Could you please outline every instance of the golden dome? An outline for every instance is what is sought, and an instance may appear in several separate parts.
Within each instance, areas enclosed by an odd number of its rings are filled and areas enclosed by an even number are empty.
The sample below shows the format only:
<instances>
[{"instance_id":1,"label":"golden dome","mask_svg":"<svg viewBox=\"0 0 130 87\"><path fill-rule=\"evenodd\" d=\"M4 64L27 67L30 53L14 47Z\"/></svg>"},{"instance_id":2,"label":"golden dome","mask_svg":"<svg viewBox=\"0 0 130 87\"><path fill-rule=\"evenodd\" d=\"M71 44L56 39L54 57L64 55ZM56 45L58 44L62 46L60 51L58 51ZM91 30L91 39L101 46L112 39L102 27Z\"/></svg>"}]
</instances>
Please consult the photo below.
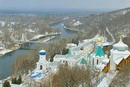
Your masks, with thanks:
<instances>
[{"instance_id":1,"label":"golden dome","mask_svg":"<svg viewBox=\"0 0 130 87\"><path fill-rule=\"evenodd\" d=\"M102 42L102 38L98 38L97 42L98 40L98 42Z\"/></svg>"},{"instance_id":2,"label":"golden dome","mask_svg":"<svg viewBox=\"0 0 130 87\"><path fill-rule=\"evenodd\" d=\"M88 49L88 53L89 52L92 50Z\"/></svg>"},{"instance_id":3,"label":"golden dome","mask_svg":"<svg viewBox=\"0 0 130 87\"><path fill-rule=\"evenodd\" d=\"M82 52L82 56L85 56L84 52L83 54Z\"/></svg>"}]
</instances>

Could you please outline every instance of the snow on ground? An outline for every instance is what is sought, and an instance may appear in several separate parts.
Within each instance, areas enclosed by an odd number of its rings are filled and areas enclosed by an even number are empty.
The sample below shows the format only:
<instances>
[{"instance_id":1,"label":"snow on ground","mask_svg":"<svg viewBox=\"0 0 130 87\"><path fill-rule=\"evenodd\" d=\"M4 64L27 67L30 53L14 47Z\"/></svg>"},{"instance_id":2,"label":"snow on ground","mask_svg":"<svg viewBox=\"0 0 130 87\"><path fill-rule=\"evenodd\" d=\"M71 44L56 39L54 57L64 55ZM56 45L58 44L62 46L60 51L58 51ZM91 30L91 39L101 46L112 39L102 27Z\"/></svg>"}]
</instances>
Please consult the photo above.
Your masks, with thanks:
<instances>
[{"instance_id":1,"label":"snow on ground","mask_svg":"<svg viewBox=\"0 0 130 87\"><path fill-rule=\"evenodd\" d=\"M57 36L53 36L43 41L44 42L46 42L50 40L55 38Z\"/></svg>"},{"instance_id":2,"label":"snow on ground","mask_svg":"<svg viewBox=\"0 0 130 87\"><path fill-rule=\"evenodd\" d=\"M77 26L83 24L79 21L77 21L72 25Z\"/></svg>"},{"instance_id":3,"label":"snow on ground","mask_svg":"<svg viewBox=\"0 0 130 87\"><path fill-rule=\"evenodd\" d=\"M64 20L69 19L69 17L65 17L65 18L62 19Z\"/></svg>"},{"instance_id":4,"label":"snow on ground","mask_svg":"<svg viewBox=\"0 0 130 87\"><path fill-rule=\"evenodd\" d=\"M10 82L11 87L27 87L25 86L21 84L22 85L12 84ZM4 84L0 81L0 87L4 87L2 85Z\"/></svg>"},{"instance_id":5,"label":"snow on ground","mask_svg":"<svg viewBox=\"0 0 130 87\"><path fill-rule=\"evenodd\" d=\"M12 51L13 50L5 49L1 51L0 50L0 55L3 55Z\"/></svg>"},{"instance_id":6,"label":"snow on ground","mask_svg":"<svg viewBox=\"0 0 130 87\"><path fill-rule=\"evenodd\" d=\"M61 32L59 33L55 32L54 34L54 32L50 33L46 32L46 33L41 35L41 34L34 36L31 40L35 39L39 39L41 37L49 35L56 35L61 34Z\"/></svg>"},{"instance_id":7,"label":"snow on ground","mask_svg":"<svg viewBox=\"0 0 130 87\"><path fill-rule=\"evenodd\" d=\"M126 87L130 87L130 80L127 85L126 86Z\"/></svg>"},{"instance_id":8,"label":"snow on ground","mask_svg":"<svg viewBox=\"0 0 130 87\"><path fill-rule=\"evenodd\" d=\"M31 39L40 39L38 38L42 37L46 35L39 35L41 34L35 36Z\"/></svg>"},{"instance_id":9,"label":"snow on ground","mask_svg":"<svg viewBox=\"0 0 130 87\"><path fill-rule=\"evenodd\" d=\"M117 75L118 71L116 71L112 73L107 73L107 76L105 77L104 78L97 87L109 87L110 84L116 75Z\"/></svg>"},{"instance_id":10,"label":"snow on ground","mask_svg":"<svg viewBox=\"0 0 130 87\"><path fill-rule=\"evenodd\" d=\"M1 26L4 27L5 26L5 22L1 21L0 22Z\"/></svg>"},{"instance_id":11,"label":"snow on ground","mask_svg":"<svg viewBox=\"0 0 130 87\"><path fill-rule=\"evenodd\" d=\"M11 22L11 25L15 25L15 22Z\"/></svg>"}]
</instances>

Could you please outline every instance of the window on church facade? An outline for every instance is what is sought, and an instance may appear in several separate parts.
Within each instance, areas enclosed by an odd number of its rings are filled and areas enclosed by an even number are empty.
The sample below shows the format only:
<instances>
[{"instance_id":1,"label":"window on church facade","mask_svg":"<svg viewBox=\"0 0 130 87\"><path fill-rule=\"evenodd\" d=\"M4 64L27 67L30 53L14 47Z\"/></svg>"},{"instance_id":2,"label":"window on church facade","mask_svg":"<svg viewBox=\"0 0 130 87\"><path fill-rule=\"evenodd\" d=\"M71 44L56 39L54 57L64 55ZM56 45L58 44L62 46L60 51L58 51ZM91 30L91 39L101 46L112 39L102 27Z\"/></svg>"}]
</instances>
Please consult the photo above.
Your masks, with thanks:
<instances>
[{"instance_id":1,"label":"window on church facade","mask_svg":"<svg viewBox=\"0 0 130 87\"><path fill-rule=\"evenodd\" d=\"M99 61L97 58L97 63L98 65Z\"/></svg>"},{"instance_id":2,"label":"window on church facade","mask_svg":"<svg viewBox=\"0 0 130 87\"><path fill-rule=\"evenodd\" d=\"M42 70L42 65L40 65L40 70Z\"/></svg>"}]
</instances>

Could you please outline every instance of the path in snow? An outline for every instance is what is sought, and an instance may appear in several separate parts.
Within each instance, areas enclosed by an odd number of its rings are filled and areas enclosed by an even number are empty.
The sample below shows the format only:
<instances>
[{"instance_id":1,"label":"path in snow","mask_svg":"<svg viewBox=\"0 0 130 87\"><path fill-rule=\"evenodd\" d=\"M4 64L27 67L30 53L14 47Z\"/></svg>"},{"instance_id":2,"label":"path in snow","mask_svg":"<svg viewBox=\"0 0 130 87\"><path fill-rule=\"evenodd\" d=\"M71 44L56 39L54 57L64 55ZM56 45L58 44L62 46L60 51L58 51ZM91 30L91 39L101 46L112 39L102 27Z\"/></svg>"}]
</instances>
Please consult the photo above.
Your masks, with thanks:
<instances>
[{"instance_id":1,"label":"path in snow","mask_svg":"<svg viewBox=\"0 0 130 87\"><path fill-rule=\"evenodd\" d=\"M113 41L112 40L111 45L115 43L115 39L113 35L111 33L107 27L106 26L106 30L111 37Z\"/></svg>"}]
</instances>

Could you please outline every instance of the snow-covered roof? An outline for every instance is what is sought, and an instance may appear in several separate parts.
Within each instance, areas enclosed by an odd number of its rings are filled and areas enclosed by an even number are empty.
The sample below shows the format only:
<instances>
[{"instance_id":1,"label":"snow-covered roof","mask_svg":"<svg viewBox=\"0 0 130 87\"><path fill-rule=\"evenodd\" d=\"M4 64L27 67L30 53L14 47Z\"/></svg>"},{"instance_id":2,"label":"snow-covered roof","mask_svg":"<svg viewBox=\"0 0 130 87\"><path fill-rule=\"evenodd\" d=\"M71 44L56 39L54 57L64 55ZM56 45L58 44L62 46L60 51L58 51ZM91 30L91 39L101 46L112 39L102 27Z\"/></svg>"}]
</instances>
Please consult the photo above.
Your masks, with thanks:
<instances>
[{"instance_id":1,"label":"snow-covered roof","mask_svg":"<svg viewBox=\"0 0 130 87\"><path fill-rule=\"evenodd\" d=\"M111 52L114 54L126 54L130 55L130 52L128 50L122 51L120 51L112 49Z\"/></svg>"},{"instance_id":2,"label":"snow-covered roof","mask_svg":"<svg viewBox=\"0 0 130 87\"><path fill-rule=\"evenodd\" d=\"M122 51L128 50L128 45L124 44L122 40L120 39L121 40L117 43L113 45L113 48L117 50Z\"/></svg>"},{"instance_id":3,"label":"snow-covered roof","mask_svg":"<svg viewBox=\"0 0 130 87\"><path fill-rule=\"evenodd\" d=\"M99 63L101 64L96 65L96 68L102 71L102 68L103 70L106 65L104 64Z\"/></svg>"},{"instance_id":4,"label":"snow-covered roof","mask_svg":"<svg viewBox=\"0 0 130 87\"><path fill-rule=\"evenodd\" d=\"M67 48L74 47L78 46L77 45L73 43L68 43L67 46Z\"/></svg>"},{"instance_id":5,"label":"snow-covered roof","mask_svg":"<svg viewBox=\"0 0 130 87\"><path fill-rule=\"evenodd\" d=\"M67 55L55 55L54 60L57 59L79 59L80 57L80 55L71 55L65 54Z\"/></svg>"},{"instance_id":6,"label":"snow-covered roof","mask_svg":"<svg viewBox=\"0 0 130 87\"><path fill-rule=\"evenodd\" d=\"M121 58L117 58L113 61L118 65L123 59L123 57L119 57Z\"/></svg>"},{"instance_id":7,"label":"snow-covered roof","mask_svg":"<svg viewBox=\"0 0 130 87\"><path fill-rule=\"evenodd\" d=\"M49 63L50 67L54 67L60 64L58 63L60 62L54 61Z\"/></svg>"},{"instance_id":8,"label":"snow-covered roof","mask_svg":"<svg viewBox=\"0 0 130 87\"><path fill-rule=\"evenodd\" d=\"M79 46L71 48L71 51L80 51L82 47L84 48L88 46L88 45L92 43L90 40L89 42L85 42L83 43Z\"/></svg>"},{"instance_id":9,"label":"snow-covered roof","mask_svg":"<svg viewBox=\"0 0 130 87\"><path fill-rule=\"evenodd\" d=\"M106 64L110 61L108 60L110 59L106 58L101 61L105 64Z\"/></svg>"}]
</instances>

